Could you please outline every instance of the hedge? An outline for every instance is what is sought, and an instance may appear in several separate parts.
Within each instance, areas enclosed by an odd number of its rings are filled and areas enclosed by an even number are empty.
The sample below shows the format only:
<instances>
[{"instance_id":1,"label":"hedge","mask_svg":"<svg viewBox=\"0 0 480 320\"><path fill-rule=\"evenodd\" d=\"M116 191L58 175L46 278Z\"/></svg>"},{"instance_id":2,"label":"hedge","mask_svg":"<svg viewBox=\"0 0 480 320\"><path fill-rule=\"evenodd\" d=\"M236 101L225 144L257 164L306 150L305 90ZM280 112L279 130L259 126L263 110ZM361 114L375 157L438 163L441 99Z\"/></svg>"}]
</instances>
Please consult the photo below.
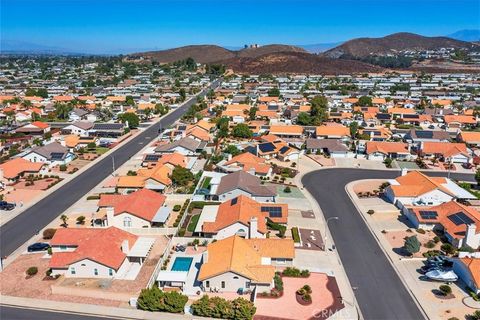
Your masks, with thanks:
<instances>
[{"instance_id":1,"label":"hedge","mask_svg":"<svg viewBox=\"0 0 480 320\"><path fill-rule=\"evenodd\" d=\"M294 227L291 229L292 235L292 237L295 243L299 243L301 242L298 227Z\"/></svg>"}]
</instances>

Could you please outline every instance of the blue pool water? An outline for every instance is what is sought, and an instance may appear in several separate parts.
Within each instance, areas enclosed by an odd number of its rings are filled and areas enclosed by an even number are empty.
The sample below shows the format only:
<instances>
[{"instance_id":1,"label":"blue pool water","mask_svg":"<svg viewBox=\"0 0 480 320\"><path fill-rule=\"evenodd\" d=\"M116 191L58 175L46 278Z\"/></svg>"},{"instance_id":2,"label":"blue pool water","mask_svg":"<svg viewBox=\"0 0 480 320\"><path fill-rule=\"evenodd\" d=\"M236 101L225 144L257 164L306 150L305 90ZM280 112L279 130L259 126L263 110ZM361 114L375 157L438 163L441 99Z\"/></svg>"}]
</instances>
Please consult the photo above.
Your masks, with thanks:
<instances>
[{"instance_id":1,"label":"blue pool water","mask_svg":"<svg viewBox=\"0 0 480 320\"><path fill-rule=\"evenodd\" d=\"M176 257L171 269L173 271L189 271L193 258L189 257Z\"/></svg>"}]
</instances>

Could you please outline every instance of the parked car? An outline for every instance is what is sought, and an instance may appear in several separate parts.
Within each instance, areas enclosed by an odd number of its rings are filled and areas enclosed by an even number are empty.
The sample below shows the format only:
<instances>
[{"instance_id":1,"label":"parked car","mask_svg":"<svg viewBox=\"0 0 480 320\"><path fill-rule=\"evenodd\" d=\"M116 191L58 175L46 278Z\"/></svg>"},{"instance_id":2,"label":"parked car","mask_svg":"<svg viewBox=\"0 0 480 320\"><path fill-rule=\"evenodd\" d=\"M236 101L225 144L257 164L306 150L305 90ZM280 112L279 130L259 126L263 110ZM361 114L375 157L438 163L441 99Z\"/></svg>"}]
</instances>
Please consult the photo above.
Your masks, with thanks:
<instances>
[{"instance_id":1,"label":"parked car","mask_svg":"<svg viewBox=\"0 0 480 320\"><path fill-rule=\"evenodd\" d=\"M14 203L10 203L5 201L0 201L0 210L5 210L9 211L14 209L16 205Z\"/></svg>"},{"instance_id":2,"label":"parked car","mask_svg":"<svg viewBox=\"0 0 480 320\"><path fill-rule=\"evenodd\" d=\"M50 247L51 246L47 243L38 242L33 244L29 246L28 245L27 251L30 252L34 252L45 251L49 249Z\"/></svg>"}]
</instances>

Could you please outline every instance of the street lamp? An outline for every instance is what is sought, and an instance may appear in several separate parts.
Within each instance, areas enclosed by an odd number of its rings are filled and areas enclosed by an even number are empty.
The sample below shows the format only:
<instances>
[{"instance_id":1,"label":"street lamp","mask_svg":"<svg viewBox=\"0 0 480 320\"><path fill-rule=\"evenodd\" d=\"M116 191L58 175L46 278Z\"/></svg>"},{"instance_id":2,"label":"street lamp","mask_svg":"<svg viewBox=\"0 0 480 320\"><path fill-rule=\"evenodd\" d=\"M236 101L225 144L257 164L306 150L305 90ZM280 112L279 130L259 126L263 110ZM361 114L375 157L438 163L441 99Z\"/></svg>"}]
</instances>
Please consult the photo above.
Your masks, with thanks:
<instances>
[{"instance_id":1,"label":"street lamp","mask_svg":"<svg viewBox=\"0 0 480 320\"><path fill-rule=\"evenodd\" d=\"M325 250L327 247L327 235L328 223L332 220L339 220L339 217L337 216L332 216L334 217L330 217L326 219L325 227L324 240L324 244Z\"/></svg>"}]
</instances>

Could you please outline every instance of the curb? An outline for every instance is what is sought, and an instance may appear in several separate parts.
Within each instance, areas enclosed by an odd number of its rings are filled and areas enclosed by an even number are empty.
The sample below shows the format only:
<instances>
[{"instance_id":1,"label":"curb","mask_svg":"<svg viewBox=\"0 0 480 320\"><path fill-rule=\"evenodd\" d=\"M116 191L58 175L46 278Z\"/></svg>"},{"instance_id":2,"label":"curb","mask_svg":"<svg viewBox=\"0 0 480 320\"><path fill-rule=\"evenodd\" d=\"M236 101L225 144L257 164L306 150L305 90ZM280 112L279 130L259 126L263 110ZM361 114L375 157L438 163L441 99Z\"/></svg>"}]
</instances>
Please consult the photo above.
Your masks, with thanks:
<instances>
[{"instance_id":1,"label":"curb","mask_svg":"<svg viewBox=\"0 0 480 320\"><path fill-rule=\"evenodd\" d=\"M430 319L427 313L413 292L407 284L407 283L395 264L394 264L393 260L384 247L381 242L377 235L371 227L365 216L361 212L349 189L356 183L362 180L353 181L348 183L345 187L345 191L348 196L357 210L358 214L359 214L374 238L376 239L378 245L386 257L390 264L397 274L404 286L407 291L413 299L413 300L426 319Z\"/></svg>"}]
</instances>

